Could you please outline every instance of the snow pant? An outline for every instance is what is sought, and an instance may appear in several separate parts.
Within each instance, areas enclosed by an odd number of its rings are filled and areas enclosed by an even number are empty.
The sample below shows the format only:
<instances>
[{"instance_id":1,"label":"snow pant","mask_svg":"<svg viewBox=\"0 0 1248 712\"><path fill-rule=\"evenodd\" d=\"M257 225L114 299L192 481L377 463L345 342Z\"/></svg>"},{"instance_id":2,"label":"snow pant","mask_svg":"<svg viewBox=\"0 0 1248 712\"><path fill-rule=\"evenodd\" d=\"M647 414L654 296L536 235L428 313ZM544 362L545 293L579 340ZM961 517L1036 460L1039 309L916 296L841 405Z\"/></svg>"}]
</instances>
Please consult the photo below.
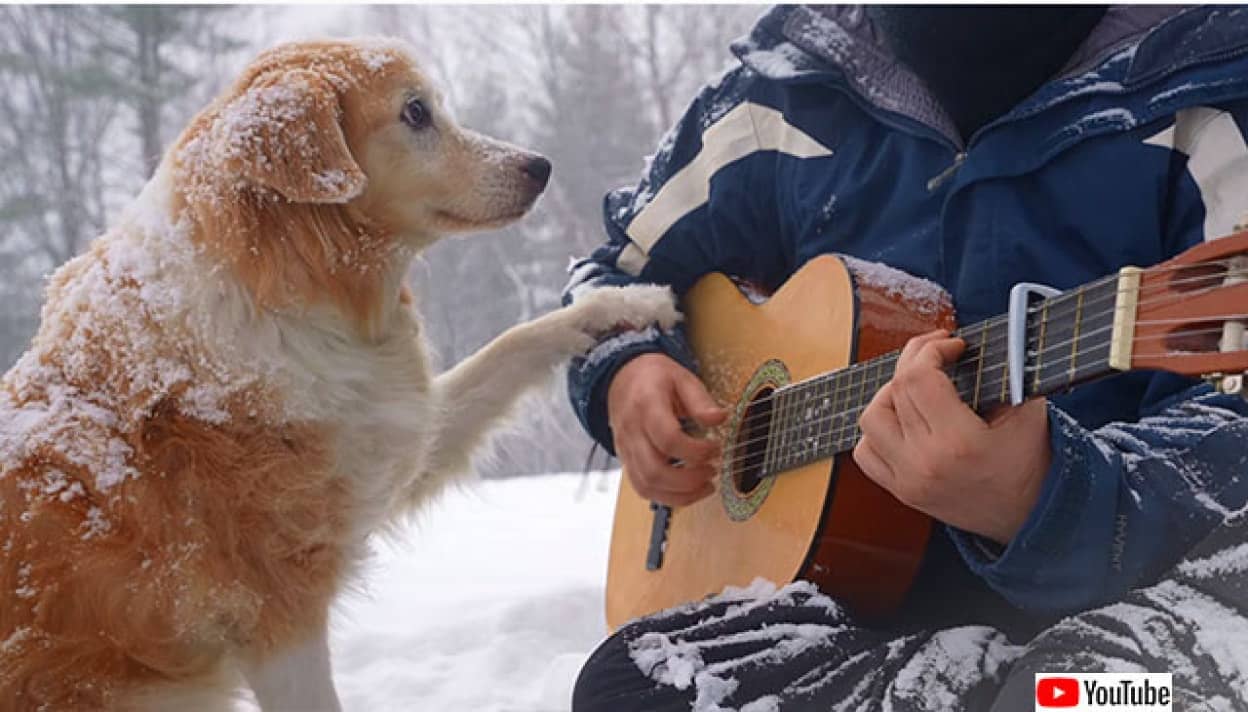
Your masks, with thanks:
<instances>
[{"instance_id":1,"label":"snow pant","mask_svg":"<svg viewBox=\"0 0 1248 712\"><path fill-rule=\"evenodd\" d=\"M1007 712L1033 709L1035 672L1171 672L1174 684L1174 710L1248 710L1248 525L1221 527L1156 584L1128 593L1121 601L1062 619L1022 645L1012 644L1003 633L989 626L967 626L898 634L859 625L844 610L806 584L795 584L765 595L722 597L668 611L624 626L595 651L582 670L574 692L573 712L827 712L835 709L952 712L957 710Z\"/></svg>"}]
</instances>

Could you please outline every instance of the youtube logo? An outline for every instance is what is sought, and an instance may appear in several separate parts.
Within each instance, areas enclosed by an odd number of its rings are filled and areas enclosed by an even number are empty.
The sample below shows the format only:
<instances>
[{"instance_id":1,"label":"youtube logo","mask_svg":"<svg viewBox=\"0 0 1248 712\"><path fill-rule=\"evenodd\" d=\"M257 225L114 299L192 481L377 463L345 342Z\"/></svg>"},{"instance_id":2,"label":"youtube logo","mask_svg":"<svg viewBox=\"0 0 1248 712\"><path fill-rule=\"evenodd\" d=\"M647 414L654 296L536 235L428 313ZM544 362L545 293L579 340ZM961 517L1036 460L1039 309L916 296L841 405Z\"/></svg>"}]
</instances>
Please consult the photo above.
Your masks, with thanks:
<instances>
[{"instance_id":1,"label":"youtube logo","mask_svg":"<svg viewBox=\"0 0 1248 712\"><path fill-rule=\"evenodd\" d=\"M1064 673L1035 673L1035 712L1061 711L1066 712L1173 712L1173 682L1171 673Z\"/></svg>"},{"instance_id":2,"label":"youtube logo","mask_svg":"<svg viewBox=\"0 0 1248 712\"><path fill-rule=\"evenodd\" d=\"M1079 680L1069 677L1047 677L1036 680L1036 704L1038 708L1051 708L1055 709L1077 707L1080 699Z\"/></svg>"}]
</instances>

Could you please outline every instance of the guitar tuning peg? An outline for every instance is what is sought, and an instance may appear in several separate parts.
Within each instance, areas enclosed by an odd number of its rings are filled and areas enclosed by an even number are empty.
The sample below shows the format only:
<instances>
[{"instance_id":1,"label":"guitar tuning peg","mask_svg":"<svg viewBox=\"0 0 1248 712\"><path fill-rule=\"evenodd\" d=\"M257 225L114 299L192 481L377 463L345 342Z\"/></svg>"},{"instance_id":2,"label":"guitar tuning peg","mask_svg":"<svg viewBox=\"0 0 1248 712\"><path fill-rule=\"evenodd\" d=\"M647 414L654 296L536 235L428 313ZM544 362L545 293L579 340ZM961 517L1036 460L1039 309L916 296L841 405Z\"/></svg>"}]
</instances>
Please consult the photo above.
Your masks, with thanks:
<instances>
[{"instance_id":1,"label":"guitar tuning peg","mask_svg":"<svg viewBox=\"0 0 1248 712\"><path fill-rule=\"evenodd\" d=\"M1225 394L1239 394L1248 399L1248 390L1245 389L1245 377L1247 374L1233 374L1213 373L1208 374L1203 377L1206 382L1213 387L1215 391Z\"/></svg>"},{"instance_id":2,"label":"guitar tuning peg","mask_svg":"<svg viewBox=\"0 0 1248 712\"><path fill-rule=\"evenodd\" d=\"M1221 387L1222 393L1245 395L1244 390L1244 374L1235 374L1237 375L1223 377Z\"/></svg>"},{"instance_id":3,"label":"guitar tuning peg","mask_svg":"<svg viewBox=\"0 0 1248 712\"><path fill-rule=\"evenodd\" d=\"M1245 374L1221 375L1216 380L1213 385L1218 392L1225 394L1238 394L1243 396L1248 400L1248 391L1244 390Z\"/></svg>"},{"instance_id":4,"label":"guitar tuning peg","mask_svg":"<svg viewBox=\"0 0 1248 712\"><path fill-rule=\"evenodd\" d=\"M1232 319L1224 322L1222 337L1219 344L1222 353L1248 349L1248 322L1242 319ZM1223 282L1228 285L1241 283L1248 280L1248 255L1239 255L1231 258L1227 276ZM1222 376L1217 388L1221 393L1239 394L1248 400L1248 390L1244 389L1245 373Z\"/></svg>"}]
</instances>

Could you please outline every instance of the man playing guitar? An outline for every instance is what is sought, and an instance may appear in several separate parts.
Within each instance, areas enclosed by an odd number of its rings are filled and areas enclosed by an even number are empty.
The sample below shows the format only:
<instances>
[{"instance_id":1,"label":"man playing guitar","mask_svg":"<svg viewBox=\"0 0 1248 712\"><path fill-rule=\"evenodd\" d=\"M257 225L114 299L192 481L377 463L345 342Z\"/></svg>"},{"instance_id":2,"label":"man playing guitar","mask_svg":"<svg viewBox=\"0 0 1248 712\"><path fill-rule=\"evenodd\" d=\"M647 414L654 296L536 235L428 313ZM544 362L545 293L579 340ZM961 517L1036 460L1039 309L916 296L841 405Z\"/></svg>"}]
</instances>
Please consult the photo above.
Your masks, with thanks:
<instances>
[{"instance_id":1,"label":"man playing guitar","mask_svg":"<svg viewBox=\"0 0 1248 712\"><path fill-rule=\"evenodd\" d=\"M723 271L774 290L811 258L833 252L889 265L939 284L951 293L961 324L1003 313L1013 284L1033 281L1065 290L1132 265L1153 265L1230 232L1248 210L1248 12L1236 7L1086 6L1018 7L786 6L770 10L733 50L741 62L700 94L663 144L636 188L611 192L604 207L609 241L574 268L566 299L609 284L669 283L680 296L706 273ZM965 709L1030 710L1033 672L1144 669L1175 673L1176 705L1219 698L1244 707L1248 680L1216 664L1208 630L1245 630L1248 553L1223 567L1218 583L1205 587L1200 559L1245 540L1230 518L1248 501L1248 403L1190 379L1150 372L1124 374L981 417L961 400L946 371L968 345L946 332L930 332L907 342L890 381L862 413L854 460L868 477L907 505L939 520L916 585L895 619L868 625L807 587L792 587L742 603L713 600L628 624L601 646L582 672L574 702L576 712L689 710ZM590 433L619 457L637 493L664 505L688 506L713 494L719 445L681 426L717 427L730 415L699 381L683 333L655 331L608 340L569 371L573 404Z\"/></svg>"}]
</instances>

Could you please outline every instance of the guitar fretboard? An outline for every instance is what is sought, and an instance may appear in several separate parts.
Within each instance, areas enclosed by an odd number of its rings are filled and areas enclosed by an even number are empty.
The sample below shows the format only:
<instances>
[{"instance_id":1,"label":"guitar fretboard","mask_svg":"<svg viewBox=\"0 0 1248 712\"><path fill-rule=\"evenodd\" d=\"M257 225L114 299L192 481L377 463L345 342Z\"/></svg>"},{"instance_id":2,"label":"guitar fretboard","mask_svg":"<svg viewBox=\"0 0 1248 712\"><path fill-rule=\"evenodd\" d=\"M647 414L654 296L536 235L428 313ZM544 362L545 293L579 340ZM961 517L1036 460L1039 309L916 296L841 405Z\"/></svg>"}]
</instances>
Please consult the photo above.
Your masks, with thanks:
<instances>
[{"instance_id":1,"label":"guitar fretboard","mask_svg":"<svg viewBox=\"0 0 1248 712\"><path fill-rule=\"evenodd\" d=\"M774 474L854 449L861 435L857 420L868 403L892 377L900 352L896 351L784 387L773 393L760 475ZM1059 392L1110 372L1108 362L1118 281L1113 276L1036 303L1027 312L1024 394L1029 397ZM967 344L965 352L948 372L960 398L979 414L1010 402L1007 317L1001 315L955 331Z\"/></svg>"}]
</instances>

